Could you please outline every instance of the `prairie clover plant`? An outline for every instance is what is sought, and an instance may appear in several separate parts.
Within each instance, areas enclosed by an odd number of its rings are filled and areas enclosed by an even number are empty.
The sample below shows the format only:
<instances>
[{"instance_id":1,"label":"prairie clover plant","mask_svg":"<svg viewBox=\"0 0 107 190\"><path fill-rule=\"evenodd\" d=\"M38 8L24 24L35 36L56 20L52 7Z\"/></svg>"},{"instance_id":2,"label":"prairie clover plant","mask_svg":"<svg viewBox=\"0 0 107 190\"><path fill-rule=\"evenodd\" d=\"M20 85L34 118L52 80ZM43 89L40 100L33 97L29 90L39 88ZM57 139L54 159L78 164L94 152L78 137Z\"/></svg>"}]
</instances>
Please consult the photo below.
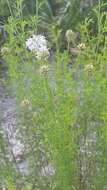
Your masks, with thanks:
<instances>
[{"instance_id":1,"label":"prairie clover plant","mask_svg":"<svg viewBox=\"0 0 107 190\"><path fill-rule=\"evenodd\" d=\"M81 39L78 43L74 43L75 33L71 30L67 30L65 37L66 37L68 47L66 51L60 52L58 40L55 40L57 48L52 58L50 54L47 41L45 37L37 32L38 26L33 25L31 33L33 34L28 39L29 33L29 26L32 26L29 20L24 20L21 13L21 18L18 19L13 17L8 20L8 25L7 25L9 36L6 44L6 48L2 49L2 53L9 66L9 74L11 81L13 91L15 91L18 116L17 121L19 121L18 126L20 130L20 137L21 141L24 146L24 161L27 161L29 173L27 176L17 171L19 175L15 175L18 179L22 181L22 188L27 184L26 189L37 190L99 190L103 190L107 188L107 164L107 108L107 77L106 68L107 58L106 47L107 43L106 36L101 49L100 44L103 40L101 32L105 31L107 27L107 18L104 17L100 9L100 1L95 13L96 12L98 32L95 37L94 34L90 34L90 19L87 19L83 25L78 26L79 32L81 32ZM73 65L69 64L71 60L70 51L71 46L76 49L78 53L76 54ZM16 179L15 177L14 184L16 189L22 189L17 187ZM103 25L100 25L102 16L105 20L103 20ZM36 17L39 13L37 6L37 12ZM10 182L7 178L7 184Z\"/></svg>"}]
</instances>

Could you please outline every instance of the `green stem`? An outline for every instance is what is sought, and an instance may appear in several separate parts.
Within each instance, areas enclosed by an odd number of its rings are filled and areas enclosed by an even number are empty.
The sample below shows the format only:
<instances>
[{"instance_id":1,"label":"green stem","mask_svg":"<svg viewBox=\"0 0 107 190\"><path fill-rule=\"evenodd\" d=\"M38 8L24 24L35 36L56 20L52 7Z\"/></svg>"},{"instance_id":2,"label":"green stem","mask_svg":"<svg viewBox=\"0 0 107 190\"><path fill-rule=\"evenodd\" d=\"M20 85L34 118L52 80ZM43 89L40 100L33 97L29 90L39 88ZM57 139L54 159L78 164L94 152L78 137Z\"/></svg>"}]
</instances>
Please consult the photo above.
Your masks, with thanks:
<instances>
[{"instance_id":1,"label":"green stem","mask_svg":"<svg viewBox=\"0 0 107 190\"><path fill-rule=\"evenodd\" d=\"M45 86L48 93L48 95L51 107L51 111L52 111L54 119L55 119L55 123L57 124L56 114L55 107L53 100L53 96L49 85L48 83L47 76L45 76Z\"/></svg>"},{"instance_id":2,"label":"green stem","mask_svg":"<svg viewBox=\"0 0 107 190\"><path fill-rule=\"evenodd\" d=\"M13 18L13 15L11 7L9 0L5 0L7 1L7 4L11 15Z\"/></svg>"},{"instance_id":3,"label":"green stem","mask_svg":"<svg viewBox=\"0 0 107 190\"><path fill-rule=\"evenodd\" d=\"M38 31L38 24L39 12L39 2L40 1L36 0L36 16L37 20L36 27L36 34Z\"/></svg>"}]
</instances>

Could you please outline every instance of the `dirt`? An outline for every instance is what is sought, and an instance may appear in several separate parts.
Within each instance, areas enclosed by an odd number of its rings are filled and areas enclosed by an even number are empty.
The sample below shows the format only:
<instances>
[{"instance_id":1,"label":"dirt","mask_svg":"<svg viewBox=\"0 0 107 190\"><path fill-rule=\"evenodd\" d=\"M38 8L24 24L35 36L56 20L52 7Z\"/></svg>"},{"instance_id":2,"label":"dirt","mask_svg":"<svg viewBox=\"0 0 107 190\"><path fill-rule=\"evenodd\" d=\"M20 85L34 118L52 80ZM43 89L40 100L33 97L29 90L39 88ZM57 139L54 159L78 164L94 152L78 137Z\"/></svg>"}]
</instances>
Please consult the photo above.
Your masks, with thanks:
<instances>
[{"instance_id":1,"label":"dirt","mask_svg":"<svg viewBox=\"0 0 107 190\"><path fill-rule=\"evenodd\" d=\"M3 139L7 141L8 147L9 150L7 154L8 154L9 160L13 161L16 166L16 167L21 173L26 174L27 172L27 166L25 160L22 160L24 148L24 145L20 142L19 137L19 132L17 123L16 118L17 118L16 109L15 99L10 92L10 88L7 79L8 78L7 75L8 75L7 70L6 68L0 68L0 130L4 136L2 137L7 139Z\"/></svg>"}]
</instances>

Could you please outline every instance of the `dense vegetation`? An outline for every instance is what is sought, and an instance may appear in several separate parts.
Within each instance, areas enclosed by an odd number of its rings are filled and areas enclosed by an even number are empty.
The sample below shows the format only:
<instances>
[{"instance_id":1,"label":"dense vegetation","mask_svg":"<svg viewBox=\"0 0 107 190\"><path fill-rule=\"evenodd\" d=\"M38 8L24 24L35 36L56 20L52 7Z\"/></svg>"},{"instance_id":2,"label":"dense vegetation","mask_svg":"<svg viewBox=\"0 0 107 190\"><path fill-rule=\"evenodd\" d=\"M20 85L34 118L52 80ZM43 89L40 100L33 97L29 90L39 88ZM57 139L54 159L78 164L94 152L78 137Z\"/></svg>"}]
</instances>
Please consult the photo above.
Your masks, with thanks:
<instances>
[{"instance_id":1,"label":"dense vegetation","mask_svg":"<svg viewBox=\"0 0 107 190\"><path fill-rule=\"evenodd\" d=\"M16 113L16 121L17 137L21 145L20 151L15 154L11 147L11 143L9 144L8 138L2 128L0 130L0 189L15 190L106 190L107 188L107 108L107 10L107 3L103 0L93 1L79 0L29 0L0 0L0 37L1 57L8 66L8 84L11 88L11 96L15 99ZM27 172L21 172L18 163L27 162Z\"/></svg>"}]
</instances>

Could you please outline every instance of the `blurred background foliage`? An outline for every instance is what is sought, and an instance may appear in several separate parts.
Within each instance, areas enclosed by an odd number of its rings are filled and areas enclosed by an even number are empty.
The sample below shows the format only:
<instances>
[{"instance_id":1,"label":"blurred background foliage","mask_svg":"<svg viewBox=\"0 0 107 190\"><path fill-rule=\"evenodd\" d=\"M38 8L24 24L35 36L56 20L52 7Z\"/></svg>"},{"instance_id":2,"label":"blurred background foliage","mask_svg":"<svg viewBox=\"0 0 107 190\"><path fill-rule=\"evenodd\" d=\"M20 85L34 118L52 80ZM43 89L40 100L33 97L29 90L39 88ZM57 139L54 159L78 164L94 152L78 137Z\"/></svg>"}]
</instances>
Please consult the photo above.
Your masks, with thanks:
<instances>
[{"instance_id":1,"label":"blurred background foliage","mask_svg":"<svg viewBox=\"0 0 107 190\"><path fill-rule=\"evenodd\" d=\"M40 13L44 21L49 22L55 19L56 16L57 20L57 21L61 22L64 28L73 26L74 27L77 23L78 22L84 18L88 12L91 6L92 7L97 1L95 0L53 0L39 0L39 4L42 3L41 10L40 8ZM29 14L32 15L36 14L36 6L37 0L22 0L23 2L23 9L24 15L28 16ZM8 6L8 2L14 6L15 2L17 2L18 1L8 0L0 0L0 16L3 17L7 17L11 14L10 13Z\"/></svg>"},{"instance_id":2,"label":"blurred background foliage","mask_svg":"<svg viewBox=\"0 0 107 190\"><path fill-rule=\"evenodd\" d=\"M39 31L41 31L47 35L53 47L56 46L64 47L65 45L65 38L64 38L66 30L71 29L78 33L79 29L79 25L84 22L84 21L88 14L91 14L91 18L93 17L95 22L91 23L90 28L91 26L96 30L91 32L93 32L97 31L96 27L93 27L94 24L95 26L96 20L94 12L90 12L94 7L98 5L98 0L47 0L22 0L22 8L24 17L27 19L32 16L36 15L38 10L39 20ZM0 0L0 44L4 43L2 38L4 38L5 37L2 29L3 25L11 14L16 15L16 8L19 1L17 0ZM101 2L105 3L105 6L107 10L107 4L106 0L102 0ZM39 5L39 10L36 9L36 4L38 3ZM11 8L11 9L8 8L12 7ZM105 10L105 8L102 9Z\"/></svg>"}]
</instances>

